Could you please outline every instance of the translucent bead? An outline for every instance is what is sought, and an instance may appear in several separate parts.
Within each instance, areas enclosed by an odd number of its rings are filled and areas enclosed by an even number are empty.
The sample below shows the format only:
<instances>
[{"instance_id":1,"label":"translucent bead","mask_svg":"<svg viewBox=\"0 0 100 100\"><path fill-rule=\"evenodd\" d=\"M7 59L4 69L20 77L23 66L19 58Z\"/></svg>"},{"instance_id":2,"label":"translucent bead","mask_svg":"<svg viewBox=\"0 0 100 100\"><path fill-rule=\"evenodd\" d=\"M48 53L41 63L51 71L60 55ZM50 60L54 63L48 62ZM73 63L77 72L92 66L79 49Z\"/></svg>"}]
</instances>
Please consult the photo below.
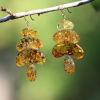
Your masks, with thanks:
<instances>
[{"instance_id":1,"label":"translucent bead","mask_svg":"<svg viewBox=\"0 0 100 100\"><path fill-rule=\"evenodd\" d=\"M28 37L26 36L35 37L37 36L37 31L35 29L31 28L27 28L23 29L20 33L20 36L23 37Z\"/></svg>"},{"instance_id":2,"label":"translucent bead","mask_svg":"<svg viewBox=\"0 0 100 100\"><path fill-rule=\"evenodd\" d=\"M67 74L71 74L75 72L75 66L74 61L70 56L66 56L64 60L64 69Z\"/></svg>"},{"instance_id":3,"label":"translucent bead","mask_svg":"<svg viewBox=\"0 0 100 100\"><path fill-rule=\"evenodd\" d=\"M46 58L44 54L38 50L34 49L26 49L28 50L24 50L19 53L16 58L16 64L19 66L23 66L28 63L30 62L34 63L32 62L42 65L46 62Z\"/></svg>"},{"instance_id":4,"label":"translucent bead","mask_svg":"<svg viewBox=\"0 0 100 100\"><path fill-rule=\"evenodd\" d=\"M65 20L61 22L57 25L57 29L60 30L69 29L73 29L74 25L71 21L67 20Z\"/></svg>"},{"instance_id":5,"label":"translucent bead","mask_svg":"<svg viewBox=\"0 0 100 100\"><path fill-rule=\"evenodd\" d=\"M38 39L34 37L28 37L21 39L17 44L16 48L17 48L18 51L22 51L22 50L31 48L32 49L41 49L43 47L43 43Z\"/></svg>"},{"instance_id":6,"label":"translucent bead","mask_svg":"<svg viewBox=\"0 0 100 100\"><path fill-rule=\"evenodd\" d=\"M65 42L67 43L64 42L60 42L62 43L57 43L59 44L55 45L52 51L53 56L57 58L61 57L65 55L69 55L74 57L78 59L81 59L83 57L84 53L83 49L77 44L74 44L70 42Z\"/></svg>"},{"instance_id":7,"label":"translucent bead","mask_svg":"<svg viewBox=\"0 0 100 100\"><path fill-rule=\"evenodd\" d=\"M68 41L73 43L77 43L80 39L79 35L75 32L70 30L63 30L56 32L53 36L53 41L57 43L64 42L64 41Z\"/></svg>"},{"instance_id":8,"label":"translucent bead","mask_svg":"<svg viewBox=\"0 0 100 100\"><path fill-rule=\"evenodd\" d=\"M37 74L35 66L31 63L29 63L27 67L26 72L27 79L31 82L35 81L37 77Z\"/></svg>"}]
</instances>

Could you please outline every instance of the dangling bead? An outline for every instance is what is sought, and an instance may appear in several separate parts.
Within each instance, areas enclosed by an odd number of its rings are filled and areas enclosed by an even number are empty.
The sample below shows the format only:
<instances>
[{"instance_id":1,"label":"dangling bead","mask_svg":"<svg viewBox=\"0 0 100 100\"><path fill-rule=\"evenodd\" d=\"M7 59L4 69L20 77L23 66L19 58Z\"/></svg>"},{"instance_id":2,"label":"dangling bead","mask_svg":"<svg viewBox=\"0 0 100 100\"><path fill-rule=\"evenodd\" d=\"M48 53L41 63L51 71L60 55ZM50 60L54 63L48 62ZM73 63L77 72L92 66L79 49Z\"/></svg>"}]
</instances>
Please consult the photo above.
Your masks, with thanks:
<instances>
[{"instance_id":1,"label":"dangling bead","mask_svg":"<svg viewBox=\"0 0 100 100\"><path fill-rule=\"evenodd\" d=\"M36 80L37 76L37 74L35 66L31 63L29 63L27 67L26 73L27 79L31 82Z\"/></svg>"},{"instance_id":2,"label":"dangling bead","mask_svg":"<svg viewBox=\"0 0 100 100\"><path fill-rule=\"evenodd\" d=\"M70 56L66 56L64 60L64 69L67 74L73 74L75 71L75 66L74 61Z\"/></svg>"},{"instance_id":3,"label":"dangling bead","mask_svg":"<svg viewBox=\"0 0 100 100\"><path fill-rule=\"evenodd\" d=\"M26 36L35 37L37 36L37 31L35 29L31 28L27 28L23 29L20 33L20 36L23 37L28 37Z\"/></svg>"},{"instance_id":4,"label":"dangling bead","mask_svg":"<svg viewBox=\"0 0 100 100\"><path fill-rule=\"evenodd\" d=\"M52 51L53 56L57 58L61 57L65 55L69 55L74 57L78 59L80 59L84 56L84 52L82 48L77 44L74 44L70 42L60 42L62 43L57 43L59 44L55 45Z\"/></svg>"},{"instance_id":5,"label":"dangling bead","mask_svg":"<svg viewBox=\"0 0 100 100\"><path fill-rule=\"evenodd\" d=\"M72 29L73 29L74 25L71 21L67 20L65 20L61 22L57 25L57 29L59 30Z\"/></svg>"},{"instance_id":6,"label":"dangling bead","mask_svg":"<svg viewBox=\"0 0 100 100\"><path fill-rule=\"evenodd\" d=\"M16 60L16 62L17 66L21 66L20 67L25 65L26 64L30 62L35 63L42 65L46 62L46 58L44 54L38 50L34 49L27 49L22 51L17 55Z\"/></svg>"},{"instance_id":7,"label":"dangling bead","mask_svg":"<svg viewBox=\"0 0 100 100\"><path fill-rule=\"evenodd\" d=\"M22 51L22 50L31 48L32 49L40 49L44 46L43 45L42 41L41 41L38 39L34 37L27 37L22 39L18 42L16 47L18 51Z\"/></svg>"},{"instance_id":8,"label":"dangling bead","mask_svg":"<svg viewBox=\"0 0 100 100\"><path fill-rule=\"evenodd\" d=\"M75 32L71 30L63 30L56 32L53 36L53 41L57 43L63 42L66 41L76 44L74 43L77 43L80 39L79 35Z\"/></svg>"}]
</instances>

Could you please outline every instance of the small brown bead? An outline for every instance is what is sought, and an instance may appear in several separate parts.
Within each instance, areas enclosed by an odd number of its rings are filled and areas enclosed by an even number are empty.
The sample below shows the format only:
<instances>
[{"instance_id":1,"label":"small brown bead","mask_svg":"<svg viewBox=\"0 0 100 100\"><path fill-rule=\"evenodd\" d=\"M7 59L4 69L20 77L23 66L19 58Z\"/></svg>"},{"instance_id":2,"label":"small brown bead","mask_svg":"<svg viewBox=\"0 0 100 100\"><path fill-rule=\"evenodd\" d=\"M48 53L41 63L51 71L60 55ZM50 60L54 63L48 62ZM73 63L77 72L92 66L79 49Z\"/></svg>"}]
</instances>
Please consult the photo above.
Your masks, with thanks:
<instances>
[{"instance_id":1,"label":"small brown bead","mask_svg":"<svg viewBox=\"0 0 100 100\"><path fill-rule=\"evenodd\" d=\"M75 66L74 61L71 57L67 55L64 60L64 69L67 74L73 74L75 71Z\"/></svg>"},{"instance_id":2,"label":"small brown bead","mask_svg":"<svg viewBox=\"0 0 100 100\"><path fill-rule=\"evenodd\" d=\"M72 29L73 29L74 25L71 21L67 20L63 20L65 21L61 21L57 26L58 31L59 30Z\"/></svg>"},{"instance_id":3,"label":"small brown bead","mask_svg":"<svg viewBox=\"0 0 100 100\"><path fill-rule=\"evenodd\" d=\"M26 36L35 37L37 36L37 31L35 29L31 28L27 28L23 29L20 33L20 36L23 37L28 37Z\"/></svg>"},{"instance_id":4,"label":"small brown bead","mask_svg":"<svg viewBox=\"0 0 100 100\"><path fill-rule=\"evenodd\" d=\"M36 80L37 76L37 74L36 69L34 65L35 64L29 63L27 67L26 72L27 79L31 82L32 82Z\"/></svg>"}]
</instances>

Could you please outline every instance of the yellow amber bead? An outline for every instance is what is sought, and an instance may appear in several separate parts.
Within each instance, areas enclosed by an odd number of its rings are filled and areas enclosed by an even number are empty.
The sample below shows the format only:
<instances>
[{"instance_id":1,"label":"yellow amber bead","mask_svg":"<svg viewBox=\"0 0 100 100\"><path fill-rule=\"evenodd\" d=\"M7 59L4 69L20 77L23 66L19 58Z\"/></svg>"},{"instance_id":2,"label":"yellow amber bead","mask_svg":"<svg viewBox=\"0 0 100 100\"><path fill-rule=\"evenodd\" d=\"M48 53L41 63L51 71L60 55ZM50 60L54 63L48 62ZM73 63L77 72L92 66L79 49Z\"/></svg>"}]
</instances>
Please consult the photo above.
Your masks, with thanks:
<instances>
[{"instance_id":1,"label":"yellow amber bead","mask_svg":"<svg viewBox=\"0 0 100 100\"><path fill-rule=\"evenodd\" d=\"M64 69L67 74L73 74L75 71L75 66L74 61L70 56L66 56L64 60Z\"/></svg>"},{"instance_id":2,"label":"yellow amber bead","mask_svg":"<svg viewBox=\"0 0 100 100\"><path fill-rule=\"evenodd\" d=\"M55 45L52 51L53 56L57 58L61 57L65 55L69 55L75 57L75 58L80 59L83 57L84 53L83 49L77 44L74 44L70 42L60 42L62 43L57 43L59 44Z\"/></svg>"},{"instance_id":3,"label":"yellow amber bead","mask_svg":"<svg viewBox=\"0 0 100 100\"><path fill-rule=\"evenodd\" d=\"M70 30L63 30L56 32L53 36L53 41L57 43L64 42L64 41L68 41L72 43L77 43L80 39L79 35L75 32Z\"/></svg>"},{"instance_id":4,"label":"yellow amber bead","mask_svg":"<svg viewBox=\"0 0 100 100\"><path fill-rule=\"evenodd\" d=\"M71 21L67 20L65 20L61 22L57 25L57 29L60 30L69 29L73 29L74 25Z\"/></svg>"},{"instance_id":5,"label":"yellow amber bead","mask_svg":"<svg viewBox=\"0 0 100 100\"><path fill-rule=\"evenodd\" d=\"M18 51L22 51L22 50L31 48L32 49L41 49L43 47L43 43L38 39L34 37L28 37L21 39L17 44L16 48L17 48Z\"/></svg>"},{"instance_id":6,"label":"yellow amber bead","mask_svg":"<svg viewBox=\"0 0 100 100\"><path fill-rule=\"evenodd\" d=\"M19 66L23 66L27 63L31 62L34 63L32 62L42 65L46 62L46 58L44 54L38 50L34 49L26 49L28 50L24 50L19 53L16 58L16 64Z\"/></svg>"},{"instance_id":7,"label":"yellow amber bead","mask_svg":"<svg viewBox=\"0 0 100 100\"><path fill-rule=\"evenodd\" d=\"M27 28L23 29L20 33L20 36L23 37L28 37L26 36L35 37L37 36L37 31L35 29L31 28Z\"/></svg>"},{"instance_id":8,"label":"yellow amber bead","mask_svg":"<svg viewBox=\"0 0 100 100\"><path fill-rule=\"evenodd\" d=\"M27 67L26 72L27 79L31 82L32 82L36 80L37 76L37 74L36 69L34 65L35 64L29 63Z\"/></svg>"}]
</instances>

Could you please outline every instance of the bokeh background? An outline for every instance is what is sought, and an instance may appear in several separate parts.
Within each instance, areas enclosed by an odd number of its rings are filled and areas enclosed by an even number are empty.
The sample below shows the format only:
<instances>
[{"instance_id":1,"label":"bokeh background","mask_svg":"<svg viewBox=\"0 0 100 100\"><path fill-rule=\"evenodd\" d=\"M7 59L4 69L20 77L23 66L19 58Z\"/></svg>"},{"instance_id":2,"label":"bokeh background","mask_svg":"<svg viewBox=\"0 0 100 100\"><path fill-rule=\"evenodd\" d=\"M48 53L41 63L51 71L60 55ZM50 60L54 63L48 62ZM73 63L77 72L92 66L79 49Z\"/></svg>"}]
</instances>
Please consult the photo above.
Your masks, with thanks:
<instances>
[{"instance_id":1,"label":"bokeh background","mask_svg":"<svg viewBox=\"0 0 100 100\"><path fill-rule=\"evenodd\" d=\"M74 31L78 33L80 37L80 41L78 43L83 49L85 53L83 58L81 59L77 59L73 58L75 62L76 70L74 74L68 75L64 70L64 59L65 57L58 58L54 58L52 54L52 48L57 44L53 42L52 38L54 33L58 31L57 28L57 24L63 20L63 18L61 14L61 11L56 11L43 14L42 13L39 17L38 15L34 15L32 16L35 21L32 21L29 16L25 18L29 21L29 26L32 28L36 29L38 33L37 38L38 38L42 41L44 45L42 49L40 51L44 53L47 59L46 64L42 65L35 64L37 72L37 77L36 81L32 82L29 82L26 77L26 65L22 67L18 67L15 62L15 59L18 53L19 53L16 49L16 45L19 40L23 38L20 37L20 31L25 28L27 27L24 18L20 18L18 19L12 20L2 23L0 23L0 100L100 100L100 12L97 12L90 3L88 4L82 5L78 7L69 8L69 10L73 13L68 13L67 9L63 10L63 11L66 16L66 20L67 19L73 22L75 26L73 30ZM18 0L0 0L0 5L10 9L14 13L27 11L46 8L55 6L66 3L70 3L78 0L24 0L26 1ZM7 12L0 12L0 18L7 16Z\"/></svg>"}]
</instances>

